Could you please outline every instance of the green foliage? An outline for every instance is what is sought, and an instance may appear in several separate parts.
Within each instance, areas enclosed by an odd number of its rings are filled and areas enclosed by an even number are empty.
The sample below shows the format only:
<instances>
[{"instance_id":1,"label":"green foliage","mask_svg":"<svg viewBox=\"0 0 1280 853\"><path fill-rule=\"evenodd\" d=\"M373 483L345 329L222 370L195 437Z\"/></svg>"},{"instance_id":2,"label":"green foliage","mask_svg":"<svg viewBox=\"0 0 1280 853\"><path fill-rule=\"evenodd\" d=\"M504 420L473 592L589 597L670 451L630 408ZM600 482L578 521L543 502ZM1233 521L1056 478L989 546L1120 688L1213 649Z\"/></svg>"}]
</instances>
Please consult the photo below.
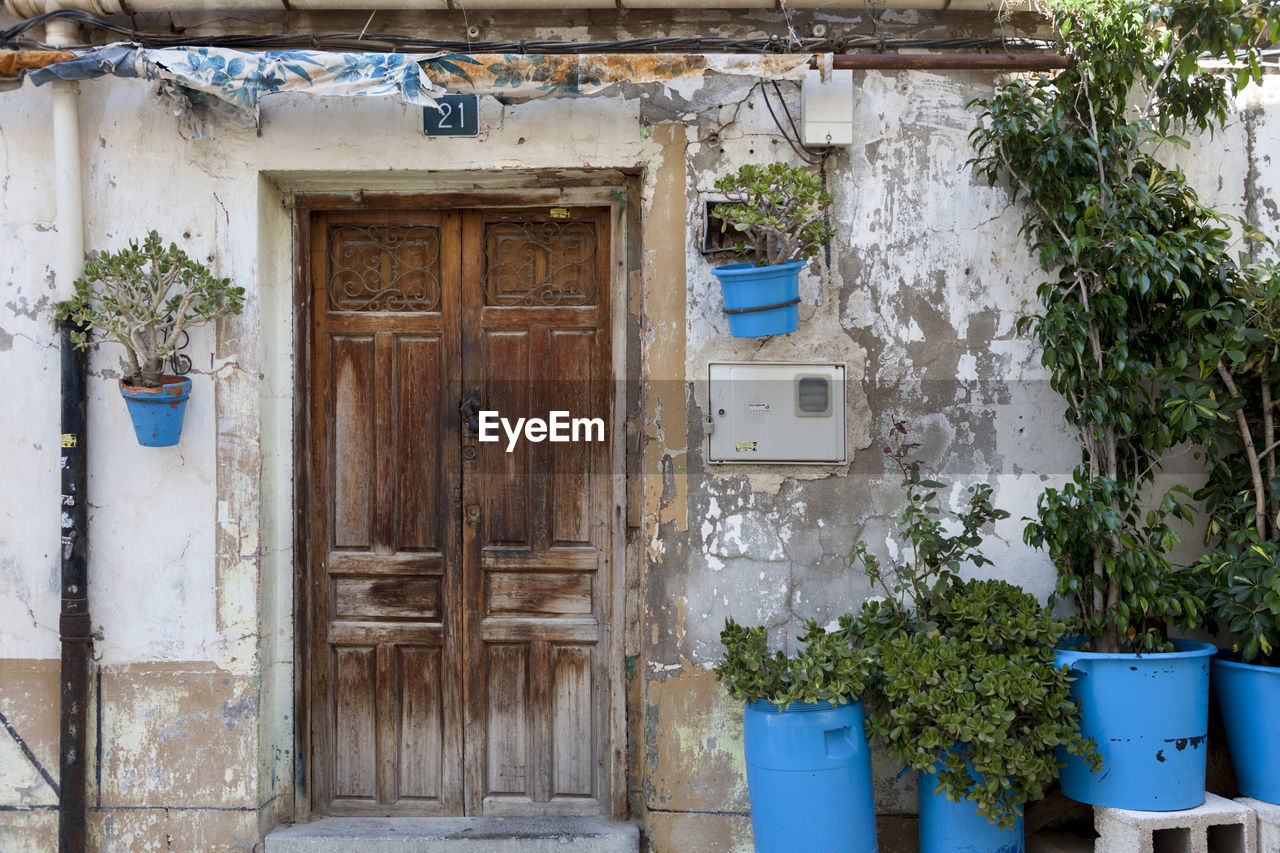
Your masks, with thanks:
<instances>
[{"instance_id":1,"label":"green foliage","mask_svg":"<svg viewBox=\"0 0 1280 853\"><path fill-rule=\"evenodd\" d=\"M904 423L894 420L890 446L883 449L903 476L903 488L907 501L899 519L899 531L909 545L912 560L886 568L861 540L856 543L850 558L851 564L860 566L886 596L886 606L904 622L913 617L927 621L930 590L935 584L956 578L961 567L967 563L979 568L991 562L979 550L982 539L981 531L986 525L1010 517L1008 512L994 507L991 501L992 487L982 483L971 490L967 510L955 520L959 523L959 531L952 534L937 502L938 490L946 487L943 483L922 478L918 462L910 458L920 444L907 441L908 430Z\"/></svg>"},{"instance_id":2,"label":"green foliage","mask_svg":"<svg viewBox=\"0 0 1280 853\"><path fill-rule=\"evenodd\" d=\"M1075 599L1100 650L1166 650L1165 625L1193 625L1203 614L1190 575L1173 567L1167 553L1178 541L1169 521L1190 515L1175 490L1148 507L1143 497L1165 452L1192 434L1187 414L1172 407L1175 383L1203 360L1195 318L1239 273L1229 254L1231 220L1202 205L1182 173L1156 158L1162 145L1187 145L1176 133L1220 128L1234 90L1260 75L1257 45L1277 33L1276 4L1222 0L1154 3L1141 0L1052 0L1043 4L1075 65L1053 77L1042 75L1016 80L981 101L982 124L972 134L978 171L992 184L1006 179L1025 213L1023 227L1050 279L1037 288L1042 310L1018 324L1039 342L1053 388L1067 399L1067 420L1079 435L1083 456L1070 484L1044 493L1025 540L1049 551L1059 570L1058 594ZM1234 76L1207 70L1198 62L1202 54L1229 60L1241 68Z\"/></svg>"},{"instance_id":3,"label":"green foliage","mask_svg":"<svg viewBox=\"0 0 1280 853\"><path fill-rule=\"evenodd\" d=\"M765 166L744 164L737 173L723 177L715 185L731 203L717 206L712 214L721 221L722 232L734 229L743 238L734 245L737 253L753 257L757 265L775 265L797 260L807 260L835 235L826 218L834 197L823 187L819 177L801 167L773 163Z\"/></svg>"},{"instance_id":4,"label":"green foliage","mask_svg":"<svg viewBox=\"0 0 1280 853\"><path fill-rule=\"evenodd\" d=\"M864 693L869 670L867 655L851 646L852 615L841 617L839 631L829 632L812 620L807 623L805 633L798 638L806 646L793 656L770 650L765 626L743 627L729 617L721 634L725 655L715 668L717 678L722 681L732 697L748 702L763 700L785 709L793 702L812 703L827 701L836 706L855 699Z\"/></svg>"},{"instance_id":5,"label":"green foliage","mask_svg":"<svg viewBox=\"0 0 1280 853\"><path fill-rule=\"evenodd\" d=\"M1280 479L1277 475L1276 405L1280 398L1280 269L1273 263L1234 267L1226 294L1212 294L1204 307L1187 317L1200 343L1199 361L1170 391L1169 418L1180 423L1202 448L1209 480L1194 496L1203 501L1208 517L1206 542L1212 550L1195 563L1200 589L1214 618L1232 631L1235 649L1244 661L1280 664Z\"/></svg>"},{"instance_id":6,"label":"green foliage","mask_svg":"<svg viewBox=\"0 0 1280 853\"><path fill-rule=\"evenodd\" d=\"M1214 615L1223 621L1235 639L1233 647L1243 661L1280 665L1280 544L1272 540L1246 544L1228 543L1203 556L1196 565L1204 584L1203 592Z\"/></svg>"},{"instance_id":7,"label":"green foliage","mask_svg":"<svg viewBox=\"0 0 1280 853\"><path fill-rule=\"evenodd\" d=\"M207 267L191 259L172 242L166 249L157 232L152 230L140 244L135 240L119 251L103 253L85 264L84 275L75 282L75 296L56 305L57 315L79 327L72 335L73 342L81 349L111 339L123 345L129 358L126 384L150 387L159 386L163 359L170 355L185 329L243 309L244 288L231 286L229 279L215 277ZM97 329L102 339L92 340L89 333Z\"/></svg>"},{"instance_id":8,"label":"green foliage","mask_svg":"<svg viewBox=\"0 0 1280 853\"><path fill-rule=\"evenodd\" d=\"M1020 804L1043 798L1045 786L1057 777L1056 746L1098 762L1094 746L1080 735L1076 705L1071 698L1069 669L1055 667L1053 647L1065 636L1068 624L1045 613L1033 597L1003 580L971 581L951 578L932 587L927 601L928 621L905 620L878 601L866 607L857 641L872 651L877 667L874 712L868 716L868 731L911 768L935 774L935 788L953 800L971 800L980 814L1007 829L1017 819Z\"/></svg>"},{"instance_id":9,"label":"green foliage","mask_svg":"<svg viewBox=\"0 0 1280 853\"><path fill-rule=\"evenodd\" d=\"M989 562L980 552L982 527L1009 514L992 506L990 485L974 487L967 510L949 525L943 522L936 492L945 485L921 478L902 424L895 422L894 445L886 450L901 471L908 504L899 521L900 536L909 544L913 559L887 571L860 541L851 560L862 565L887 598L867 603L852 628L852 642L870 653L874 665L868 733L882 740L894 756L912 768L936 775L936 789L954 800L971 800L979 813L1006 828L1015 822L1020 804L1043 797L1044 786L1057 777L1057 746L1097 763L1096 750L1079 733L1076 706L1070 696L1068 669L1055 667L1053 650L1073 626L1046 613L1031 595L1002 580L966 581L957 574L964 564L983 565Z\"/></svg>"}]
</instances>

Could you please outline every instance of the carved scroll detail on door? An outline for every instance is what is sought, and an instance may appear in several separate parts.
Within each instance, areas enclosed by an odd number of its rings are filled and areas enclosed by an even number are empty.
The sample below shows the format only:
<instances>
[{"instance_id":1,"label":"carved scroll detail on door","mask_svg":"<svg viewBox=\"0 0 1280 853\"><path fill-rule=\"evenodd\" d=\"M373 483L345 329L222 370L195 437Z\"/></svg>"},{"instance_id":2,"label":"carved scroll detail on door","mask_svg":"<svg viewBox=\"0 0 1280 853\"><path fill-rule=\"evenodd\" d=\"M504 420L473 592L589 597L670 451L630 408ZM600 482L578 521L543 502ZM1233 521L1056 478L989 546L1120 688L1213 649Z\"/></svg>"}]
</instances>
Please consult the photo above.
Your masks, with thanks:
<instances>
[{"instance_id":1,"label":"carved scroll detail on door","mask_svg":"<svg viewBox=\"0 0 1280 853\"><path fill-rule=\"evenodd\" d=\"M422 225L402 226L369 226L346 224L329 228L330 279L328 289L331 311L433 312L439 310L441 293L440 276L440 236L438 227Z\"/></svg>"},{"instance_id":2,"label":"carved scroll detail on door","mask_svg":"<svg viewBox=\"0 0 1280 853\"><path fill-rule=\"evenodd\" d=\"M486 304L496 306L571 306L596 304L598 287L596 271L596 236L594 224L550 221L507 221L485 223L485 280Z\"/></svg>"}]
</instances>

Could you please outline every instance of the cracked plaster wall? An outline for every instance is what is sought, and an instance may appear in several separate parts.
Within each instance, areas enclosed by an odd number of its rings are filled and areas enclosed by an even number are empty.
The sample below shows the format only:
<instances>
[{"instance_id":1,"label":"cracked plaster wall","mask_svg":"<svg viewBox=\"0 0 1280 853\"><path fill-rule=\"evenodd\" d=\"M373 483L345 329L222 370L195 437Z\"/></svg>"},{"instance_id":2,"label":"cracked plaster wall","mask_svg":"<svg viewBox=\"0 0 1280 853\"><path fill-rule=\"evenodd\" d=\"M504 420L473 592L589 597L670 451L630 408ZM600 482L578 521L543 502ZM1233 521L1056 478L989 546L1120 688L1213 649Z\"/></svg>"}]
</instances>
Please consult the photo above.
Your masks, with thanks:
<instances>
[{"instance_id":1,"label":"cracked plaster wall","mask_svg":"<svg viewBox=\"0 0 1280 853\"><path fill-rule=\"evenodd\" d=\"M894 524L902 495L881 451L892 416L908 422L927 470L954 486L947 496L957 509L969 484L993 482L996 503L1013 513L986 538L984 550L995 562L978 573L1017 582L1044 600L1052 590L1055 574L1047 558L1021 544L1022 525L1043 488L1065 481L1078 455L1037 354L1014 330L1015 321L1036 308L1035 289L1042 276L1018 230L1021 221L1003 186L987 187L966 164L973 153L966 139L975 119L963 104L992 90L989 73L857 73L855 77L855 142L829 160L825 170L836 199L831 263L816 258L802 282L801 328L791 335L762 341L728 338L710 263L699 255L701 206L719 175L752 158L793 160L756 96L727 90L721 108L701 115L689 143L687 410L688 441L669 501L687 504L687 523L662 526L648 574L646 797L654 839L676 838L700 821L710 850L750 850L736 709L728 714L709 668L720 655L718 635L727 615L745 624L765 624L777 646L790 649L806 618L826 623L857 607L869 592L866 577L846 565L853 541L864 538L881 558L895 555ZM708 361L751 360L844 361L849 367L847 467L730 466L706 464L701 433ZM1177 159L1208 202L1249 219L1273 237L1280 233L1274 164L1279 88L1275 79L1247 94L1227 128ZM895 817L915 812L913 781L879 753L874 760L883 849L912 848L912 825ZM1169 460L1167 483L1198 476L1189 452ZM1193 555L1199 536L1187 529L1183 552Z\"/></svg>"},{"instance_id":2,"label":"cracked plaster wall","mask_svg":"<svg viewBox=\"0 0 1280 853\"><path fill-rule=\"evenodd\" d=\"M891 414L910 422L928 463L948 483L995 482L996 501L1014 514L988 539L989 573L1017 581L1043 597L1053 584L1048 562L1021 544L1020 525L1043 486L1064 478L1076 456L1035 354L1013 331L1014 319L1034 305L1035 268L1003 189L983 186L965 165L972 117L962 105L992 88L990 73L857 73L854 144L830 157L825 171L837 201L831 262L819 259L805 279L801 330L763 343L727 338L710 265L700 254L701 206L717 176L750 159L790 159L759 99L740 81L721 79L671 88L622 87L615 97L505 104L483 99L480 139L462 146L420 137L417 112L392 102L280 98L264 106L263 134L221 128L210 141L184 141L143 82L106 80L82 85L81 117L89 203L88 246L114 246L156 224L250 290L245 316L192 334L196 386L181 446L168 452L137 448L113 385L119 369L108 350L91 358L92 607L101 656L103 783L93 791L95 831L104 849L160 849L166 841L187 849L247 849L289 800L292 763L289 413L291 409L287 184L342 175L353 186L389 191L430 169L628 167L643 174L642 246L632 291L644 409L628 636L633 806L656 850L749 850L740 717L710 673L724 616L766 625L783 646L807 617L827 621L854 607L868 594L866 580L845 565L858 537L887 555L900 495L878 449ZM25 734L42 766L55 768L57 529L57 361L49 318L55 283L45 263L54 248L47 90L3 94L0 130L0 380L18 396L0 415L10 485L0 493L0 710ZM849 369L847 467L708 466L701 439L707 362L720 359L845 361ZM1206 197L1277 233L1279 122L1273 81L1228 129L1183 158ZM33 807L0 823L3 849L39 849L55 819L52 791L12 742L0 739L0 802ZM891 817L913 811L911 783L878 758L877 784L883 829L909 836Z\"/></svg>"}]
</instances>

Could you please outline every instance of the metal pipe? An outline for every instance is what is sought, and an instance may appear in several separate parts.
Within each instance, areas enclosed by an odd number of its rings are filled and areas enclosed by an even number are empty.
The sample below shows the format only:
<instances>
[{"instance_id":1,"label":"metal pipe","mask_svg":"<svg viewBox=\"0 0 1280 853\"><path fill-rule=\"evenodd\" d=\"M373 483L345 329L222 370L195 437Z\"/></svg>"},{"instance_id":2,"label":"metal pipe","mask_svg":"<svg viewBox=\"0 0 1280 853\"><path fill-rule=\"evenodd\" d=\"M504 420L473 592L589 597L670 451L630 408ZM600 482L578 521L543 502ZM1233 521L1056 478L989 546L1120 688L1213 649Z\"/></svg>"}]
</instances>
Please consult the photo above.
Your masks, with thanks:
<instances>
[{"instance_id":1,"label":"metal pipe","mask_svg":"<svg viewBox=\"0 0 1280 853\"><path fill-rule=\"evenodd\" d=\"M88 593L87 552L86 453L86 368L84 354L71 343L72 326L67 323L60 324L61 352L61 507L62 537L60 637L61 643L59 774L59 853L84 853L86 848L88 760L87 743L91 649L92 643Z\"/></svg>"},{"instance_id":2,"label":"metal pipe","mask_svg":"<svg viewBox=\"0 0 1280 853\"><path fill-rule=\"evenodd\" d=\"M54 8L76 9L99 15L209 11L368 11L372 10L447 11L465 8L469 11L499 10L622 9L626 10L747 9L778 9L781 4L776 0L468 0L464 3L460 0L60 0L46 4L45 0L0 0L0 9L20 18L29 18ZM991 0L877 0L876 8L990 12ZM849 7L848 0L786 0L787 9L837 9Z\"/></svg>"},{"instance_id":3,"label":"metal pipe","mask_svg":"<svg viewBox=\"0 0 1280 853\"><path fill-rule=\"evenodd\" d=\"M82 853L86 850L88 757L87 742L91 648L92 644L87 575L86 368L84 354L71 343L74 327L64 322L59 326L61 354L61 569L61 604L59 625L61 645L59 767L59 853ZM58 247L54 265L56 291L62 299L72 294L74 281L82 273L84 254L83 184L78 115L78 84L59 80L52 84L53 149ZM73 44L79 39L74 23L52 19L46 27L46 41L54 46Z\"/></svg>"},{"instance_id":4,"label":"metal pipe","mask_svg":"<svg viewBox=\"0 0 1280 853\"><path fill-rule=\"evenodd\" d=\"M84 215L82 166L78 112L78 82L60 80L51 82L55 197L58 246L54 264L55 286L60 298L69 298L73 293L72 285L82 272L84 256ZM77 43L79 38L76 25L71 21L52 19L46 24L46 41L54 48Z\"/></svg>"},{"instance_id":5,"label":"metal pipe","mask_svg":"<svg viewBox=\"0 0 1280 853\"><path fill-rule=\"evenodd\" d=\"M843 70L990 70L1016 71L1048 71L1071 67L1074 61L1071 57L1053 54L903 53L866 53L862 54L838 54L833 57L833 68Z\"/></svg>"}]
</instances>

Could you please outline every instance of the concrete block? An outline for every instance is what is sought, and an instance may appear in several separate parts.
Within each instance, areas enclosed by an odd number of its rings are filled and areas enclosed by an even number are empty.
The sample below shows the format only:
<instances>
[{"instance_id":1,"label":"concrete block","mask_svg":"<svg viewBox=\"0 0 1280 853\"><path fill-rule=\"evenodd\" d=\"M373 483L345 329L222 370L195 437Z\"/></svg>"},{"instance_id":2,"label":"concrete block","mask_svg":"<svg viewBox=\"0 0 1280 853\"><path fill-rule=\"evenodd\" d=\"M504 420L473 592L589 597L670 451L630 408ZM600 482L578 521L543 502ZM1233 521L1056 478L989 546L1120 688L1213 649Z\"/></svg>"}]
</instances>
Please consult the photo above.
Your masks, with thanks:
<instances>
[{"instance_id":1,"label":"concrete block","mask_svg":"<svg viewBox=\"0 0 1280 853\"><path fill-rule=\"evenodd\" d=\"M1257 821L1251 808L1207 792L1205 803L1197 808L1179 811L1157 812L1097 807L1094 814L1095 828L1099 836L1095 846L1096 853L1258 853Z\"/></svg>"},{"instance_id":2,"label":"concrete block","mask_svg":"<svg viewBox=\"0 0 1280 853\"><path fill-rule=\"evenodd\" d=\"M513 817L509 818L329 818L273 831L265 839L266 853L437 853L638 853L639 834L636 826L595 817Z\"/></svg>"},{"instance_id":3,"label":"concrete block","mask_svg":"<svg viewBox=\"0 0 1280 853\"><path fill-rule=\"evenodd\" d=\"M1250 798L1239 798L1234 802L1248 807L1256 813L1258 829L1258 853L1280 853L1280 805L1265 802Z\"/></svg>"}]
</instances>

